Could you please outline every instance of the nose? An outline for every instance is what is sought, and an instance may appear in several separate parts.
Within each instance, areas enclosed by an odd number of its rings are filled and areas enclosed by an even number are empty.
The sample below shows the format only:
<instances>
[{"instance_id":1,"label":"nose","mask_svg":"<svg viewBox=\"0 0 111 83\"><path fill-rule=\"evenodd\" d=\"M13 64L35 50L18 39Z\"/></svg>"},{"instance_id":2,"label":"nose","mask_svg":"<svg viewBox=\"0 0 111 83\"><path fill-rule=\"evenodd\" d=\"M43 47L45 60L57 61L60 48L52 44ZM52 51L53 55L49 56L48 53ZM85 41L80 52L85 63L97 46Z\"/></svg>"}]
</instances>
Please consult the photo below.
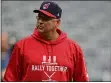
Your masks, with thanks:
<instances>
[{"instance_id":1,"label":"nose","mask_svg":"<svg viewBox=\"0 0 111 83\"><path fill-rule=\"evenodd\" d=\"M39 25L43 24L43 22L40 18L38 21Z\"/></svg>"},{"instance_id":2,"label":"nose","mask_svg":"<svg viewBox=\"0 0 111 83\"><path fill-rule=\"evenodd\" d=\"M38 24L43 24L43 21L40 17L36 16L36 17Z\"/></svg>"}]
</instances>

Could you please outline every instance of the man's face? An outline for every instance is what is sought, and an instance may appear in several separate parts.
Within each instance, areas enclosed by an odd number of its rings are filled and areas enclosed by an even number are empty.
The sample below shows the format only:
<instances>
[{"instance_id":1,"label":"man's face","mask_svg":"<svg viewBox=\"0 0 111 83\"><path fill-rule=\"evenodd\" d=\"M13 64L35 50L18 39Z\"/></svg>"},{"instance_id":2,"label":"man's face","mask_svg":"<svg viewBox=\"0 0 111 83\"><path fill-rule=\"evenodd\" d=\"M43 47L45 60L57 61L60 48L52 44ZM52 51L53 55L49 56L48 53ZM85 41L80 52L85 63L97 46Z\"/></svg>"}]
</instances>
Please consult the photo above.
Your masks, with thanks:
<instances>
[{"instance_id":1,"label":"man's face","mask_svg":"<svg viewBox=\"0 0 111 83\"><path fill-rule=\"evenodd\" d=\"M47 16L41 13L39 13L37 17L37 25L36 26L39 32L42 33L46 33L54 30L59 26L60 22L60 20L59 19L55 19Z\"/></svg>"}]
</instances>

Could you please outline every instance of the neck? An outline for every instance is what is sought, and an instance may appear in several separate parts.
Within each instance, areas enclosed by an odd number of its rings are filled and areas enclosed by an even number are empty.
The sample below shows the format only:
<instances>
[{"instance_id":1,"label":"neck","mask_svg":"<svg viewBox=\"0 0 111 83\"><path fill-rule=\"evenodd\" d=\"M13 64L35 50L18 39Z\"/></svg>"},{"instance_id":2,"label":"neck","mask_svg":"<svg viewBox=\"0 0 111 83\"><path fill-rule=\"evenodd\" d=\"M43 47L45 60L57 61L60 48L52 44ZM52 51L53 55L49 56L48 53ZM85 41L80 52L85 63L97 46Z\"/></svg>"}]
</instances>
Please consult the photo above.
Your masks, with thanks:
<instances>
[{"instance_id":1,"label":"neck","mask_svg":"<svg viewBox=\"0 0 111 83\"><path fill-rule=\"evenodd\" d=\"M47 33L41 33L41 35L45 40L50 41L56 40L59 36L59 35L56 30L56 29L53 31L51 31Z\"/></svg>"}]
</instances>

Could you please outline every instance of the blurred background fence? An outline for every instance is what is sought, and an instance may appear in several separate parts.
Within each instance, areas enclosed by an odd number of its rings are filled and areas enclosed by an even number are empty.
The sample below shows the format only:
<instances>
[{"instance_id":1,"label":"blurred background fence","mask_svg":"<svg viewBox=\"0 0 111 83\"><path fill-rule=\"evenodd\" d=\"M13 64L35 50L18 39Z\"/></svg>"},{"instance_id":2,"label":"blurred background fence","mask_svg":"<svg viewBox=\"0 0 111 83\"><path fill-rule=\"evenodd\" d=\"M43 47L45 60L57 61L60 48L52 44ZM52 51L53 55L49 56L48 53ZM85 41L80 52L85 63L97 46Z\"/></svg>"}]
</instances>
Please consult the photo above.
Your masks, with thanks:
<instances>
[{"instance_id":1,"label":"blurred background fence","mask_svg":"<svg viewBox=\"0 0 111 83\"><path fill-rule=\"evenodd\" d=\"M84 52L86 63L90 79L90 81L111 81L111 1L54 1L57 3L61 6L63 10L62 19L62 23L60 27L63 31L67 33L68 37L69 37L77 42L82 48ZM27 36L31 34L33 31L35 27L36 21L36 17L35 19L36 14L33 13L33 9L41 7L40 6L42 1L16 1L12 0L14 1L2 1L2 32L4 32L8 33L8 34L10 41L8 40L9 43L13 43L18 40L22 39L22 38Z\"/></svg>"}]
</instances>

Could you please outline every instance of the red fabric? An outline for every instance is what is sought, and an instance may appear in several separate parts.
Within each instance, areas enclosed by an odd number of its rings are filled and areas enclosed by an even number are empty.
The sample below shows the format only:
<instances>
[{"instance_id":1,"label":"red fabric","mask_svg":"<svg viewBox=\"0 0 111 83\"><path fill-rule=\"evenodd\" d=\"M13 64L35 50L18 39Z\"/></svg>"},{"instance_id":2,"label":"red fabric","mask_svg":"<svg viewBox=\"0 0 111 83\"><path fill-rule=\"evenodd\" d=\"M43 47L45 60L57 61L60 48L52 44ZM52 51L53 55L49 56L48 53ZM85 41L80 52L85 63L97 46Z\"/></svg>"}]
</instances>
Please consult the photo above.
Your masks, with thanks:
<instances>
[{"instance_id":1,"label":"red fabric","mask_svg":"<svg viewBox=\"0 0 111 83\"><path fill-rule=\"evenodd\" d=\"M48 16L55 18L57 17L52 14L44 10L38 10Z\"/></svg>"},{"instance_id":2,"label":"red fabric","mask_svg":"<svg viewBox=\"0 0 111 83\"><path fill-rule=\"evenodd\" d=\"M38 29L35 29L33 34L30 36L23 39L16 43L16 44L12 53L11 58L8 65L3 81L19 81L17 82L24 81L34 81L32 82L39 81L60 81L72 81L73 78L73 81L77 81L81 82L82 81L88 81L87 72L85 64L84 57L82 51L80 47L76 42L71 40L72 39L67 38L66 34L62 32L58 29L57 30L60 36L59 37L56 41L49 42L44 40L39 34L37 30Z\"/></svg>"}]
</instances>

